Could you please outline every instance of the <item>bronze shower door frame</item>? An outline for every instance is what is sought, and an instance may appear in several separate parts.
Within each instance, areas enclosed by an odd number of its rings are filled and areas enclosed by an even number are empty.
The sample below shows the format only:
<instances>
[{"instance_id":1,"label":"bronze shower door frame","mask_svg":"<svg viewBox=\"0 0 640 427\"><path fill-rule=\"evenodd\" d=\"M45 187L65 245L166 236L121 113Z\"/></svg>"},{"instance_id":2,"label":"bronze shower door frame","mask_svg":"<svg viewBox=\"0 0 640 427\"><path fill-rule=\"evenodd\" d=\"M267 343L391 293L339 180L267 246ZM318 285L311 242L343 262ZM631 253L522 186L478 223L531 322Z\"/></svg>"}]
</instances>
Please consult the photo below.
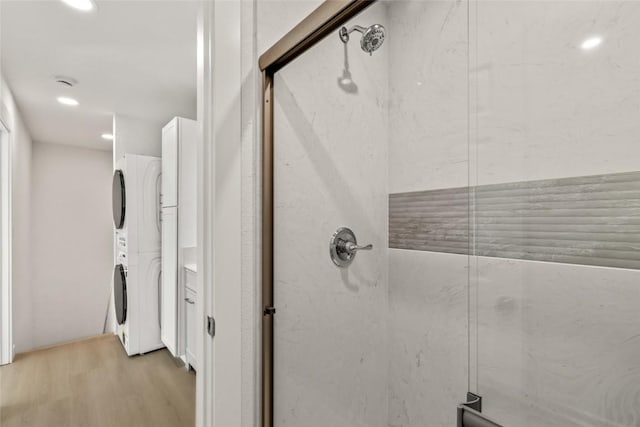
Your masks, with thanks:
<instances>
[{"instance_id":1,"label":"bronze shower door frame","mask_svg":"<svg viewBox=\"0 0 640 427\"><path fill-rule=\"evenodd\" d=\"M262 73L262 175L262 275L262 364L262 427L274 427L273 412L274 385L273 374L274 334L274 317L275 313L274 298L274 165L274 79L275 73L312 47L330 33L336 30L350 19L378 0L327 0L316 9L263 54L259 59L259 66Z\"/></svg>"}]
</instances>

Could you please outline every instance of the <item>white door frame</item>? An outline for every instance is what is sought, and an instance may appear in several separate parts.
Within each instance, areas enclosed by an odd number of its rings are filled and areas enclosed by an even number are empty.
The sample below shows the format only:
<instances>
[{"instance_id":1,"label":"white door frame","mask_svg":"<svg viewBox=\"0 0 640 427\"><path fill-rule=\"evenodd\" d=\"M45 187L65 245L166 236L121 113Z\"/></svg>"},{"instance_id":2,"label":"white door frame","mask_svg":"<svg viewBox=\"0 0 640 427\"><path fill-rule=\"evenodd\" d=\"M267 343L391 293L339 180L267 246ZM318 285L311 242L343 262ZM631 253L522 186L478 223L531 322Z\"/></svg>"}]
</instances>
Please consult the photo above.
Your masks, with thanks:
<instances>
[{"instance_id":1,"label":"white door frame","mask_svg":"<svg viewBox=\"0 0 640 427\"><path fill-rule=\"evenodd\" d=\"M197 41L197 115L199 134L197 149L198 164L197 171L198 175L197 210L197 264L198 268L197 283L196 315L200 320L197 324L197 341L196 352L199 368L196 378L196 427L213 427L213 398L214 380L213 341L205 329L206 316L213 316L213 269L214 253L213 249L215 212L215 152L213 142L213 66L212 62L214 38L214 1L202 1L200 5L198 20Z\"/></svg>"},{"instance_id":2,"label":"white door frame","mask_svg":"<svg viewBox=\"0 0 640 427\"><path fill-rule=\"evenodd\" d=\"M198 120L200 128L198 183L198 295L196 309L200 320L199 326L197 391L196 395L197 427L218 427L241 426L242 410L249 410L242 402L242 352L242 218L242 106L241 97L242 89L241 30L242 2L209 0L201 3L198 30ZM215 338L211 338L205 329L207 315L214 317L216 324Z\"/></svg>"},{"instance_id":3,"label":"white door frame","mask_svg":"<svg viewBox=\"0 0 640 427\"><path fill-rule=\"evenodd\" d=\"M12 198L11 181L11 134L7 126L0 120L0 238L1 244L0 255L0 365L10 364L13 360L12 307L12 227L11 202Z\"/></svg>"}]
</instances>

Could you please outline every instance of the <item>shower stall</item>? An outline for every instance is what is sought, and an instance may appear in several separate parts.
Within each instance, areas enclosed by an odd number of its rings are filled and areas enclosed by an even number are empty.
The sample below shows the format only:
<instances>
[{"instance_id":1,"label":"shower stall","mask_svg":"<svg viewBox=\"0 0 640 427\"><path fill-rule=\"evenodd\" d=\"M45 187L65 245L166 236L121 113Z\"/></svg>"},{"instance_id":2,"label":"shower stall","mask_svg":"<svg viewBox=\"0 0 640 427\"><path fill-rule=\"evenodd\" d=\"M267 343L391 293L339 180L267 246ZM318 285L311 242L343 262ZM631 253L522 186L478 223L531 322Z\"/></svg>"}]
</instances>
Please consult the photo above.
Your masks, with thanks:
<instances>
[{"instance_id":1,"label":"shower stall","mask_svg":"<svg viewBox=\"0 0 640 427\"><path fill-rule=\"evenodd\" d=\"M640 31L640 3L631 1L328 1L260 58L264 73L263 306L263 425L278 427L455 427L461 403L481 397L481 414L505 427L640 426L640 55L636 55Z\"/></svg>"}]
</instances>

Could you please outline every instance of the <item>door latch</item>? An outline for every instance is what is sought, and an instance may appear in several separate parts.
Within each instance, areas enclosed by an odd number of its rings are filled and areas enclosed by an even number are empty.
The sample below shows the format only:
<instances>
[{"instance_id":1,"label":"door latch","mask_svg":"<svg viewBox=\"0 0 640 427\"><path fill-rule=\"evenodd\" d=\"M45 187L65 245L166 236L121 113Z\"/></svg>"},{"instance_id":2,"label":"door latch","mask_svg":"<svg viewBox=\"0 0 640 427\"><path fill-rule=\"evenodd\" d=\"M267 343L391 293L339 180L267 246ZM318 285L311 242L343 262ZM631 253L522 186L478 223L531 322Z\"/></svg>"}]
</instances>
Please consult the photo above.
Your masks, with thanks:
<instances>
[{"instance_id":1,"label":"door latch","mask_svg":"<svg viewBox=\"0 0 640 427\"><path fill-rule=\"evenodd\" d=\"M265 307L263 313L264 316L273 315L276 313L276 308L271 306L267 306L269 307Z\"/></svg>"},{"instance_id":2,"label":"door latch","mask_svg":"<svg viewBox=\"0 0 640 427\"><path fill-rule=\"evenodd\" d=\"M207 316L207 333L212 337L216 336L215 335L215 321L213 317L211 316Z\"/></svg>"}]
</instances>

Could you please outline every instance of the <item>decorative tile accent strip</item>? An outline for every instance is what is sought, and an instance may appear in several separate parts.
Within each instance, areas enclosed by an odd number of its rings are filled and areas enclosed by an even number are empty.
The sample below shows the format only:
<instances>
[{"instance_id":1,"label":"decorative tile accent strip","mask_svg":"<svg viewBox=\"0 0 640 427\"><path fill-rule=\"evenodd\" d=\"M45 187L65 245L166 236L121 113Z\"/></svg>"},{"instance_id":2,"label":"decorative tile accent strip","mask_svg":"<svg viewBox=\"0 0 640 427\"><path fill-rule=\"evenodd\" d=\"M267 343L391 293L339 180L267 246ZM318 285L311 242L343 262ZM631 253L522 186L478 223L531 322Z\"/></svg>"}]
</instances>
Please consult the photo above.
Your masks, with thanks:
<instances>
[{"instance_id":1,"label":"decorative tile accent strip","mask_svg":"<svg viewBox=\"0 0 640 427\"><path fill-rule=\"evenodd\" d=\"M565 263L636 269L640 269L640 172L512 183L407 193L389 194L389 247L393 248Z\"/></svg>"}]
</instances>

